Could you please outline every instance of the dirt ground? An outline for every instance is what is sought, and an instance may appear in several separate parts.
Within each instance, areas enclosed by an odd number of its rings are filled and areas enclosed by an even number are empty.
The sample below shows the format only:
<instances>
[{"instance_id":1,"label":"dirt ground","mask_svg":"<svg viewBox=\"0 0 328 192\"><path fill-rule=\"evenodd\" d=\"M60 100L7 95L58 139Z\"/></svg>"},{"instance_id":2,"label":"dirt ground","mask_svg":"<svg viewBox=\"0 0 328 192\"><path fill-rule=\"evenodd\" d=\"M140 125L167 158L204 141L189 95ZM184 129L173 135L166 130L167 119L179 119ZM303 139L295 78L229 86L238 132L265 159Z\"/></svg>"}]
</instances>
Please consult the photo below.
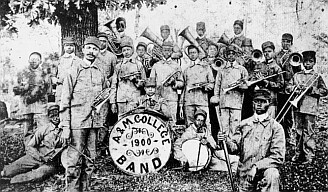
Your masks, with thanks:
<instances>
[{"instance_id":1,"label":"dirt ground","mask_svg":"<svg viewBox=\"0 0 328 192\"><path fill-rule=\"evenodd\" d=\"M231 191L230 184L227 173L223 172L216 172L207 170L197 173L190 173L171 169L178 165L173 161L169 161L165 167L158 173L140 177L128 176L115 167L110 157L97 157L95 174L92 178L91 187L91 191ZM316 144L317 142L316 156L312 164L306 165L290 162L291 158L294 154L294 150L291 146L287 146L287 150L286 161L280 170L281 174L281 191L328 191L328 134L327 130L328 110L328 99L322 99L316 130ZM12 162L24 154L21 129L17 124L9 126L0 127L0 170L6 164ZM57 174L41 182L24 184L18 184L12 185L5 181L0 181L0 191L6 192L17 191L28 191L37 192L41 191L52 192L62 192L65 186L63 170L59 170Z\"/></svg>"}]
</instances>

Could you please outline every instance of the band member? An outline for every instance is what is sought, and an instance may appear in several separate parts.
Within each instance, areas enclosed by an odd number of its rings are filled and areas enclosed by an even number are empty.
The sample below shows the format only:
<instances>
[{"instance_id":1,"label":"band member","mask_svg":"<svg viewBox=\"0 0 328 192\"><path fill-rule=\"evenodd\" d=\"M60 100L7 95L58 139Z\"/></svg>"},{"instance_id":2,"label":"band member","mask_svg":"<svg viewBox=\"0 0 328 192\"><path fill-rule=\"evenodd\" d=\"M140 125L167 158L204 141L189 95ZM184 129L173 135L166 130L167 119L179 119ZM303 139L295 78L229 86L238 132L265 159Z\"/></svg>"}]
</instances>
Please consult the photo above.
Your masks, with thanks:
<instances>
[{"instance_id":1,"label":"band member","mask_svg":"<svg viewBox=\"0 0 328 192\"><path fill-rule=\"evenodd\" d=\"M134 50L133 42L131 38L124 38L121 43L123 54L123 58L122 62L116 65L113 77L112 78L112 83L111 87L115 93L111 99L112 109L113 112L118 112L119 119L123 113L125 113L134 108L137 99L141 94L141 89L144 85L144 81L146 78L145 70L143 68L142 64L136 60L133 56Z\"/></svg>"},{"instance_id":2,"label":"band member","mask_svg":"<svg viewBox=\"0 0 328 192\"><path fill-rule=\"evenodd\" d=\"M10 183L24 183L29 182L40 181L46 177L52 175L58 170L59 166L59 160L60 154L63 149L62 143L58 140L61 134L61 129L58 127L59 123L59 105L50 105L48 108L48 116L49 120L43 126L39 127L28 144L27 147L26 155L25 155L14 162L10 164L5 166L1 172L0 177L10 177Z\"/></svg>"},{"instance_id":3,"label":"band member","mask_svg":"<svg viewBox=\"0 0 328 192\"><path fill-rule=\"evenodd\" d=\"M320 75L314 72L313 67L316 62L316 51L305 51L302 53L303 59L304 71L298 72L294 76L287 85L287 90L289 94L295 90L297 97L304 93L304 96L300 98L299 102L297 104L298 108L294 110L295 123L296 131L297 147L295 155L292 159L294 161L303 161L303 163L311 163L315 155L315 142L314 138L315 122L316 117L319 111L319 98L322 97L327 96L328 92L327 88L323 79Z\"/></svg>"},{"instance_id":4,"label":"band member","mask_svg":"<svg viewBox=\"0 0 328 192\"><path fill-rule=\"evenodd\" d=\"M184 141L195 138L199 139L203 145L205 145L209 144L213 149L217 149L218 147L213 137L212 136L211 131L209 127L206 127L206 123L205 122L207 118L207 113L201 109L197 109L199 110L195 111L194 116L195 121L191 124L188 127L182 135L181 138L179 138L175 141L174 146L174 158L179 161L181 166L185 168L186 168L188 160L185 156L182 151L182 145Z\"/></svg>"},{"instance_id":5,"label":"band member","mask_svg":"<svg viewBox=\"0 0 328 192\"><path fill-rule=\"evenodd\" d=\"M290 56L292 53L291 48L293 44L293 37L290 33L286 33L282 35L282 40L281 42L282 48L276 55L276 60L277 64L281 67L282 71L287 71L283 75L284 80L286 84L287 83L291 80L294 74L293 69L293 68L290 63ZM280 122L284 128L285 130L285 135L287 138L287 142L290 144L295 145L294 137L292 132L293 122L292 110L290 109L283 118L281 122ZM286 110L282 111L281 110L283 106L284 106L288 99L290 95L285 93L285 83L284 85L283 89L279 92L278 91L277 100L277 111L279 111L279 113L284 114Z\"/></svg>"},{"instance_id":6,"label":"band member","mask_svg":"<svg viewBox=\"0 0 328 192\"><path fill-rule=\"evenodd\" d=\"M244 41L246 37L244 36L242 32L243 32L243 21L239 20L236 20L233 25L234 33L235 34L234 37L229 40L230 44L232 43L235 44L240 47L242 46L242 42Z\"/></svg>"},{"instance_id":7,"label":"band member","mask_svg":"<svg viewBox=\"0 0 328 192\"><path fill-rule=\"evenodd\" d=\"M266 90L261 89L255 91L254 95L253 104L255 112L253 116L242 121L238 126L235 134L231 137L228 136L227 141L227 145L229 153L234 154L238 154L240 157L237 173L239 191L256 191L258 188L261 191L279 191L279 179L280 177L278 169L284 163L285 153L286 152L284 131L281 125L277 122L268 114L268 110L271 98L271 94ZM220 132L218 135L218 140L221 141L225 139L225 135Z\"/></svg>"},{"instance_id":8,"label":"band member","mask_svg":"<svg viewBox=\"0 0 328 192\"><path fill-rule=\"evenodd\" d=\"M218 106L216 107L217 115L221 117L222 124L224 132L226 132L230 135L234 134L237 126L241 119L241 112L243 100L243 92L247 87L245 82L248 78L247 70L236 62L236 49L234 45L229 45L226 51L226 55L227 61L225 65L220 68L216 77L214 91L214 95L211 99L211 103ZM225 91L223 90L235 86L237 87L229 91Z\"/></svg>"},{"instance_id":9,"label":"band member","mask_svg":"<svg viewBox=\"0 0 328 192\"><path fill-rule=\"evenodd\" d=\"M280 73L282 71L281 69L274 59L275 49L275 47L273 43L269 41L262 43L262 49L265 59L266 60L261 63L257 63L252 74L250 80L255 80L264 79L263 81L261 81L256 85L260 88L265 88L269 90L271 94L272 101L270 106L268 110L270 115L273 119L276 115L277 109L277 93L283 89L284 81L283 76L282 74L266 79L264 77Z\"/></svg>"},{"instance_id":10,"label":"band member","mask_svg":"<svg viewBox=\"0 0 328 192\"><path fill-rule=\"evenodd\" d=\"M170 111L170 120L175 124L177 120L177 112L178 96L177 89L182 89L184 84L183 78L181 74L181 68L176 62L172 60L171 56L173 52L173 44L170 42L164 42L162 52L164 59L156 63L155 63L151 71L150 78L155 78L157 83L157 93L162 97L168 101L168 107ZM182 111L182 103L179 103L180 110Z\"/></svg>"},{"instance_id":11,"label":"band member","mask_svg":"<svg viewBox=\"0 0 328 192\"><path fill-rule=\"evenodd\" d=\"M187 124L188 125L195 121L194 114L197 109L205 111L207 115L209 113L208 102L208 92L214 89L214 78L210 67L205 61L200 61L199 56L199 51L197 47L193 45L189 45L187 49L189 57L192 63L184 70L183 75L184 80L185 84L184 92L182 101L183 101L185 108L185 112ZM210 119L208 117L205 121L207 128L211 129Z\"/></svg>"},{"instance_id":12,"label":"band member","mask_svg":"<svg viewBox=\"0 0 328 192\"><path fill-rule=\"evenodd\" d=\"M50 82L46 81L45 76L40 66L42 62L41 54L37 52L32 52L29 57L29 66L18 74L18 78L17 81L19 85L16 88L18 89L24 105L22 106L21 113L23 117L24 133L24 143L26 147L32 136L35 131L36 126L34 125L41 126L46 122L47 118L46 119L47 110L46 106L47 102L47 91L50 85Z\"/></svg>"},{"instance_id":13,"label":"band member","mask_svg":"<svg viewBox=\"0 0 328 192\"><path fill-rule=\"evenodd\" d=\"M151 58L151 56L147 54L147 44L143 42L139 42L137 45L136 49L137 55L136 60L140 62L142 65L146 74L146 77L149 78L151 70L151 68L153 65L155 61L155 60Z\"/></svg>"},{"instance_id":14,"label":"band member","mask_svg":"<svg viewBox=\"0 0 328 192\"><path fill-rule=\"evenodd\" d=\"M74 38L72 37L67 37L63 39L63 45L64 53L60 58L58 65L58 68L56 76L56 80L52 82L56 82L56 103L59 104L60 104L61 95L62 91L62 87L64 79L71 68L73 63L73 60L79 59L75 54L76 47L76 43Z\"/></svg>"},{"instance_id":15,"label":"band member","mask_svg":"<svg viewBox=\"0 0 328 192\"><path fill-rule=\"evenodd\" d=\"M108 36L107 34L102 32L103 33L98 33L97 38L98 36L99 41L101 42L100 53L98 56L98 59L100 59L102 66L99 66L102 70L104 72L104 76L108 79L113 75L115 66L116 66L117 60L117 59L116 55L111 52L107 50L108 46Z\"/></svg>"},{"instance_id":16,"label":"band member","mask_svg":"<svg viewBox=\"0 0 328 192\"><path fill-rule=\"evenodd\" d=\"M181 51L177 44L176 43L178 42L174 42L173 38L170 34L170 27L167 25L163 25L160 27L160 31L161 37L163 41L163 42L167 42L169 41L173 43L173 52L171 56L172 59L178 59L182 57L183 56Z\"/></svg>"},{"instance_id":17,"label":"band member","mask_svg":"<svg viewBox=\"0 0 328 192\"><path fill-rule=\"evenodd\" d=\"M196 40L198 43L203 49L207 54L208 50L210 40L207 38L206 37L206 31L205 22L197 22L196 25L196 29L197 35Z\"/></svg>"},{"instance_id":18,"label":"band member","mask_svg":"<svg viewBox=\"0 0 328 192\"><path fill-rule=\"evenodd\" d=\"M64 80L62 91L60 108L61 114L61 126L63 130L61 137L61 141L65 144L70 143L67 149L63 151L61 159L62 163L66 170L66 191L81 191L88 190L91 176L94 169L94 162L96 155L96 150L97 130L103 126L103 122L100 115L96 113L93 103L94 99L107 85L106 79L97 64L101 60L96 59L100 51L101 44L98 38L93 36L90 36L85 39L82 51L83 53L83 59L73 60L72 68Z\"/></svg>"},{"instance_id":19,"label":"band member","mask_svg":"<svg viewBox=\"0 0 328 192\"><path fill-rule=\"evenodd\" d=\"M143 107L152 109L159 112L163 114L164 116L169 117L170 115L166 100L160 96L156 93L156 81L154 78L150 78L146 80L145 85L145 89L146 95L143 95L138 98L137 102L136 107Z\"/></svg>"}]
</instances>

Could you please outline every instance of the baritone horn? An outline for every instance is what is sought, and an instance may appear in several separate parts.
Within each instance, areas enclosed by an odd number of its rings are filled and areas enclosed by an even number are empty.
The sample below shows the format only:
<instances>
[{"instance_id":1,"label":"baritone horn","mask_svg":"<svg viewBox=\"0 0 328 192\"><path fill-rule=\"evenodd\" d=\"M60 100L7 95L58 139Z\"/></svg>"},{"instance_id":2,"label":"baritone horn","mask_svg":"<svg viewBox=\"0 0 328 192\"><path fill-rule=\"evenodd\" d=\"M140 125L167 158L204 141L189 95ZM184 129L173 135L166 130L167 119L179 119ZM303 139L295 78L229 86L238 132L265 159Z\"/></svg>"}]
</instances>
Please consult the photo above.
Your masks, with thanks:
<instances>
[{"instance_id":1,"label":"baritone horn","mask_svg":"<svg viewBox=\"0 0 328 192\"><path fill-rule=\"evenodd\" d=\"M223 59L219 57L217 57L216 59L215 57L213 64L214 62L215 66L219 67L225 64L223 63L225 62L224 59Z\"/></svg>"},{"instance_id":2,"label":"baritone horn","mask_svg":"<svg viewBox=\"0 0 328 192\"><path fill-rule=\"evenodd\" d=\"M263 58L263 53L260 51L262 50L256 49L252 51L252 57L251 57L254 62L261 62Z\"/></svg>"},{"instance_id":3,"label":"baritone horn","mask_svg":"<svg viewBox=\"0 0 328 192\"><path fill-rule=\"evenodd\" d=\"M227 45L231 44L229 43L229 39L225 33L223 33L218 41L218 43L222 43L226 45Z\"/></svg>"},{"instance_id":4,"label":"baritone horn","mask_svg":"<svg viewBox=\"0 0 328 192\"><path fill-rule=\"evenodd\" d=\"M205 49L204 51L203 49L192 35L189 30L189 26L187 27L181 32L180 32L178 36L182 36L183 37L192 45L196 46L200 52L200 56L199 56L201 59L205 57L206 57L207 53L206 55ZM188 46L185 49L185 53L187 53L186 51L186 50ZM186 54L186 56L187 55L189 54Z\"/></svg>"},{"instance_id":5,"label":"baritone horn","mask_svg":"<svg viewBox=\"0 0 328 192\"><path fill-rule=\"evenodd\" d=\"M293 53L289 56L290 64L295 67L300 66L303 61L303 59L302 55L296 52L294 53Z\"/></svg>"},{"instance_id":6,"label":"baritone horn","mask_svg":"<svg viewBox=\"0 0 328 192\"><path fill-rule=\"evenodd\" d=\"M104 26L108 27L109 31L107 32L109 32L108 37L108 48L116 55L120 55L122 54L122 50L120 46L120 43L115 42L117 41L117 37L111 25L113 25L111 24L117 20L115 19L114 19L110 21L105 24Z\"/></svg>"},{"instance_id":7,"label":"baritone horn","mask_svg":"<svg viewBox=\"0 0 328 192\"><path fill-rule=\"evenodd\" d=\"M162 49L163 41L158 37L147 27L142 33L140 36L144 37L151 41L153 43L150 43L147 45L154 44L154 47L151 52L152 52L151 55L160 59L163 58L162 51L161 51Z\"/></svg>"}]
</instances>

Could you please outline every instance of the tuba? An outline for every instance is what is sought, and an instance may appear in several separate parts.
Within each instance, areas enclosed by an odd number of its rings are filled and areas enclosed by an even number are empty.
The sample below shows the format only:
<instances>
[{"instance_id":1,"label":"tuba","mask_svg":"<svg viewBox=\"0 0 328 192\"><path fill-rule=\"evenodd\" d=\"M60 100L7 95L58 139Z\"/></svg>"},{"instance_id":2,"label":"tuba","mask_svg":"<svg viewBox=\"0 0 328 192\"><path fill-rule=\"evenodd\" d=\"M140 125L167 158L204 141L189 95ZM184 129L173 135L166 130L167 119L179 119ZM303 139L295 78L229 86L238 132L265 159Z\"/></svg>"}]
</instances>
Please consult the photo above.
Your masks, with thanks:
<instances>
[{"instance_id":1,"label":"tuba","mask_svg":"<svg viewBox=\"0 0 328 192\"><path fill-rule=\"evenodd\" d=\"M224 65L225 62L223 58L219 57L217 57L216 59L215 57L213 64L214 62L215 66L219 67L223 65Z\"/></svg>"},{"instance_id":2,"label":"tuba","mask_svg":"<svg viewBox=\"0 0 328 192\"><path fill-rule=\"evenodd\" d=\"M121 55L122 53L122 48L120 47L120 43L117 43L117 36L113 30L111 26L113 22L115 22L116 19L114 19L110 21L103 26L105 26L109 28L108 41L108 46L111 52L112 52L116 55Z\"/></svg>"},{"instance_id":3,"label":"tuba","mask_svg":"<svg viewBox=\"0 0 328 192\"><path fill-rule=\"evenodd\" d=\"M189 30L189 26L187 27L183 30L183 31L179 33L179 36L181 36L185 38L189 43L197 47L200 52L200 57L201 59L205 57L206 57L207 54L206 53L196 40L192 35ZM187 46L185 49L185 54L186 52ZM188 55L187 53L186 55Z\"/></svg>"},{"instance_id":4,"label":"tuba","mask_svg":"<svg viewBox=\"0 0 328 192\"><path fill-rule=\"evenodd\" d=\"M262 50L256 49L252 51L252 55L251 59L255 62L261 62L263 58L263 53L260 51Z\"/></svg>"},{"instance_id":5,"label":"tuba","mask_svg":"<svg viewBox=\"0 0 328 192\"><path fill-rule=\"evenodd\" d=\"M295 67L300 66L303 61L302 55L296 52L294 53L293 53L290 55L288 60L290 60L290 64Z\"/></svg>"},{"instance_id":6,"label":"tuba","mask_svg":"<svg viewBox=\"0 0 328 192\"><path fill-rule=\"evenodd\" d=\"M218 43L222 43L226 45L227 45L231 44L229 43L229 39L225 33L223 33L218 41Z\"/></svg>"},{"instance_id":7,"label":"tuba","mask_svg":"<svg viewBox=\"0 0 328 192\"><path fill-rule=\"evenodd\" d=\"M154 49L153 47L152 54L150 54L154 57L156 57L160 59L163 58L162 51L162 44L163 44L162 40L158 37L147 27L142 33L140 36L144 37L151 41L152 42L154 42L147 45L154 44Z\"/></svg>"}]
</instances>

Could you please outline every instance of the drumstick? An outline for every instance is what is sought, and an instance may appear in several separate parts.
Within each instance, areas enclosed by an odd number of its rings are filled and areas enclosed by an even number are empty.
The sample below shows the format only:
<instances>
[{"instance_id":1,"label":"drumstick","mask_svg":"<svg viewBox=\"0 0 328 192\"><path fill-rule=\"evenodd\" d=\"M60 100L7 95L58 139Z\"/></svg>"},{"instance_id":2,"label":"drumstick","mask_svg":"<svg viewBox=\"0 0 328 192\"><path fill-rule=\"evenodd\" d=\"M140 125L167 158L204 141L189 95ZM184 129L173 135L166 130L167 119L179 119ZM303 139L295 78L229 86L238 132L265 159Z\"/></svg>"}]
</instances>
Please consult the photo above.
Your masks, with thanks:
<instances>
[{"instance_id":1,"label":"drumstick","mask_svg":"<svg viewBox=\"0 0 328 192\"><path fill-rule=\"evenodd\" d=\"M234 182L232 172L230 161L229 154L228 155L227 145L225 140L222 141L222 142L224 153L226 160L226 162L228 170L229 176L231 183L232 191L235 192L236 192L235 185L234 187ZM219 125L219 131L222 130L223 126L222 128L222 123L220 119L220 115L217 116L217 117Z\"/></svg>"},{"instance_id":2,"label":"drumstick","mask_svg":"<svg viewBox=\"0 0 328 192\"><path fill-rule=\"evenodd\" d=\"M200 154L201 146L201 142L199 142L198 154L197 158L196 169L197 172L198 167Z\"/></svg>"}]
</instances>

